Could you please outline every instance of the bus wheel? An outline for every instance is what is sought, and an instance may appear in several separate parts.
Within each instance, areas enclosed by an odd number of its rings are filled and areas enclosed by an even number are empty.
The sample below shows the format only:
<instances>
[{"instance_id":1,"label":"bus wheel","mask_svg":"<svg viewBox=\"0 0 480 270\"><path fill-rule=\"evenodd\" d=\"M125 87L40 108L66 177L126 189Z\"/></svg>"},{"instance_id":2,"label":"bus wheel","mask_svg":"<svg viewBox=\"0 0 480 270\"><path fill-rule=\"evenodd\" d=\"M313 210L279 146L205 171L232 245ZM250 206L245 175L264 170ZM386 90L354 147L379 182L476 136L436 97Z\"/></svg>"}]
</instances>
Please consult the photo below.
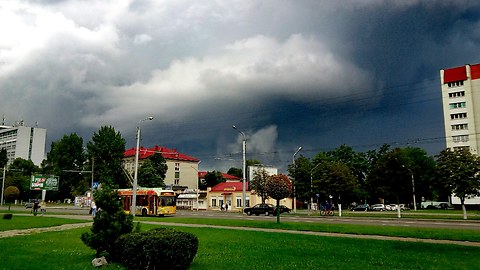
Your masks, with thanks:
<instances>
[{"instance_id":1,"label":"bus wheel","mask_svg":"<svg viewBox=\"0 0 480 270\"><path fill-rule=\"evenodd\" d=\"M146 209L142 209L142 216L145 217L147 216L147 210Z\"/></svg>"}]
</instances>

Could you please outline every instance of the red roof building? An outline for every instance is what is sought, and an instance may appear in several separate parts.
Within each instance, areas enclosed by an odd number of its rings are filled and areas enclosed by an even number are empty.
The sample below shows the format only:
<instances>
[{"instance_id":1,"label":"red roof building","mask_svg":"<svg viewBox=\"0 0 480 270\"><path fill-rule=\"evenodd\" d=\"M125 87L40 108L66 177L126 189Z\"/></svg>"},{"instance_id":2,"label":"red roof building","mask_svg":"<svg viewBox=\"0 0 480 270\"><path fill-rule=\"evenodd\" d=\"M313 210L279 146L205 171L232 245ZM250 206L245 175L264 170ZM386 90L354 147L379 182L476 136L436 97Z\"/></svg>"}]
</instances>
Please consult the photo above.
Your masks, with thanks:
<instances>
[{"instance_id":1,"label":"red roof building","mask_svg":"<svg viewBox=\"0 0 480 270\"><path fill-rule=\"evenodd\" d=\"M207 189L208 193L207 197L208 209L225 211L225 204L227 206L226 211L242 212L242 201L243 191L242 187L243 185L242 181L226 181L218 184L212 187ZM245 183L246 187L246 206L250 206L250 199L251 193L248 189L248 183Z\"/></svg>"},{"instance_id":2,"label":"red roof building","mask_svg":"<svg viewBox=\"0 0 480 270\"><path fill-rule=\"evenodd\" d=\"M139 168L144 160L157 153L161 154L166 161L168 168L164 181L167 186L178 187L183 187L191 189L197 188L198 172L198 164L200 160L194 157L178 152L175 148L171 149L158 145L151 148L139 147ZM136 148L129 148L124 153L124 158L123 160L124 168L133 178L135 167L135 162Z\"/></svg>"}]
</instances>

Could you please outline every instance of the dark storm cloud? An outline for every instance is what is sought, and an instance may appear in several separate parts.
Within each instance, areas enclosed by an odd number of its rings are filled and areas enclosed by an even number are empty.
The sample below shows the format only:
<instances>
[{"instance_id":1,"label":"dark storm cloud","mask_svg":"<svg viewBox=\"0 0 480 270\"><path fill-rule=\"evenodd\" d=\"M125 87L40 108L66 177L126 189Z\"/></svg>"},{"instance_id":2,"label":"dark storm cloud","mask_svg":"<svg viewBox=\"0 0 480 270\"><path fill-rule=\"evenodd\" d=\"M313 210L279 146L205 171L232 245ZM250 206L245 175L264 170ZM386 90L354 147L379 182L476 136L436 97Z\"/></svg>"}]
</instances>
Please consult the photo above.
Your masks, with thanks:
<instances>
[{"instance_id":1,"label":"dark storm cloud","mask_svg":"<svg viewBox=\"0 0 480 270\"><path fill-rule=\"evenodd\" d=\"M285 167L299 145L305 146L302 154L308 155L346 143L362 150L376 148L385 142L401 146L407 144L423 147L434 153L442 148L443 124L438 74L440 69L480 61L477 53L480 37L480 4L474 1L350 1L232 1L202 2L180 1L54 1L42 2L8 1L0 3L0 76L1 114L7 115L7 123L23 119L28 123L37 122L48 130L49 141L59 139L64 133L77 132L87 141L93 132L103 125L114 125L126 137L129 148L133 146L135 127L146 115L156 116L155 121L144 125L143 144L147 146L157 144L168 146L201 158L203 166L215 168L238 165L240 148L239 135L230 125L235 124L248 134L250 158L256 156L266 163Z\"/></svg>"}]
</instances>

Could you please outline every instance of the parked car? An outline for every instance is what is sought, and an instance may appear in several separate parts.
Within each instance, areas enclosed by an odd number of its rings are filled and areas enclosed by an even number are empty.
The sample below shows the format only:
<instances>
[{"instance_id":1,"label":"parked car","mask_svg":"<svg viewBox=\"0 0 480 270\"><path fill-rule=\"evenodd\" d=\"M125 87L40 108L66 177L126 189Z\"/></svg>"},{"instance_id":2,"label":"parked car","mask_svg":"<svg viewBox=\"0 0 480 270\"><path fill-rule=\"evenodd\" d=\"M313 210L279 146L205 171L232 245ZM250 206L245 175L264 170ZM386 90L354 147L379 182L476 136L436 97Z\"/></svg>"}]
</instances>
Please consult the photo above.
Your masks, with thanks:
<instances>
[{"instance_id":1,"label":"parked car","mask_svg":"<svg viewBox=\"0 0 480 270\"><path fill-rule=\"evenodd\" d=\"M351 209L351 211L368 211L368 205L362 204L360 204Z\"/></svg>"},{"instance_id":2,"label":"parked car","mask_svg":"<svg viewBox=\"0 0 480 270\"><path fill-rule=\"evenodd\" d=\"M385 211L385 205L383 204L375 204L371 206L371 210L376 211Z\"/></svg>"},{"instance_id":3,"label":"parked car","mask_svg":"<svg viewBox=\"0 0 480 270\"><path fill-rule=\"evenodd\" d=\"M280 205L279 210L280 208L280 213L290 213L291 209L286 206L282 205ZM276 214L276 211L275 212Z\"/></svg>"},{"instance_id":4,"label":"parked car","mask_svg":"<svg viewBox=\"0 0 480 270\"><path fill-rule=\"evenodd\" d=\"M257 204L252 207L245 208L244 211L247 215L251 215L253 214L259 216L257 215L263 214L267 216L271 214L274 215L275 213L275 206L274 206L271 204Z\"/></svg>"},{"instance_id":5,"label":"parked car","mask_svg":"<svg viewBox=\"0 0 480 270\"><path fill-rule=\"evenodd\" d=\"M390 205L385 205L385 209L389 211L396 211L397 209L397 205L395 204L388 204Z\"/></svg>"}]
</instances>

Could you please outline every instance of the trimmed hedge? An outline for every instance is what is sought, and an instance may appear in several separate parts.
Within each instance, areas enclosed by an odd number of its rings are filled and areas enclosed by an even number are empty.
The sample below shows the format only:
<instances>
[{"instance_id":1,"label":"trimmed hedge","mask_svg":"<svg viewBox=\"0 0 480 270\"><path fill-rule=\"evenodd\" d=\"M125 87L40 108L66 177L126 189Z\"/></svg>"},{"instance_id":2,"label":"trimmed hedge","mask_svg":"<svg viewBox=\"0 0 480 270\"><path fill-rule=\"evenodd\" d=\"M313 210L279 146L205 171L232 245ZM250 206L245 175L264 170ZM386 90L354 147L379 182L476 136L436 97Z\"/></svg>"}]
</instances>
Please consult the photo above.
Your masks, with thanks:
<instances>
[{"instance_id":1,"label":"trimmed hedge","mask_svg":"<svg viewBox=\"0 0 480 270\"><path fill-rule=\"evenodd\" d=\"M3 219L7 219L8 220L12 219L13 215L14 214L4 214L3 217Z\"/></svg>"},{"instance_id":2,"label":"trimmed hedge","mask_svg":"<svg viewBox=\"0 0 480 270\"><path fill-rule=\"evenodd\" d=\"M198 238L191 233L181 232L174 229L166 228L158 228L143 232L136 232L123 235L115 242L116 252L113 259L129 269L188 269L193 260L196 255L198 248Z\"/></svg>"}]
</instances>

